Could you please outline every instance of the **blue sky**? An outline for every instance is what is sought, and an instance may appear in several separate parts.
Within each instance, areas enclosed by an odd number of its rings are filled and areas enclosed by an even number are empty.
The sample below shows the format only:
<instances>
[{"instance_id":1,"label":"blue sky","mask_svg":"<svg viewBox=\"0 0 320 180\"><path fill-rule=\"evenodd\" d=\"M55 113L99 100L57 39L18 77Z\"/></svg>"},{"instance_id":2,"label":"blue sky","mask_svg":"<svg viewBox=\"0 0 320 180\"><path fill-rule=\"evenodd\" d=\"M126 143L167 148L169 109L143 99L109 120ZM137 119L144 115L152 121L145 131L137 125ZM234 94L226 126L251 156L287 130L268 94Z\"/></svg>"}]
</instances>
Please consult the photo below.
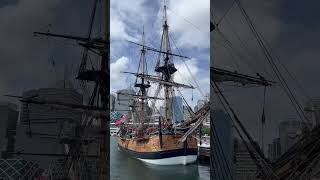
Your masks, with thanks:
<instances>
[{"instance_id":1,"label":"blue sky","mask_svg":"<svg viewBox=\"0 0 320 180\"><path fill-rule=\"evenodd\" d=\"M169 30L177 46L182 54L192 59L185 59L185 64L182 59L176 58L173 60L178 70L175 74L174 81L197 86L191 76L195 77L201 89L202 93L197 90L193 90L180 89L184 96L190 103L191 107L195 105L198 99L202 99L204 94L209 93L209 85L210 49L210 35L209 30L210 8L210 4L209 0L168 0L166 3L168 7L167 13L168 17ZM111 20L110 24L111 32L111 63L110 67L111 77L111 93L119 89L126 88L133 85L134 77L129 75L120 73L120 71L125 71L136 72L139 59L140 47L126 42L126 40L141 42L142 31L144 26L146 40L146 44L159 49L162 29L163 11L163 5L164 1L133 0L111 0ZM149 75L154 73L154 65L156 60L157 54L151 52L147 52L148 71ZM179 53L174 43L171 42L172 52ZM192 76L189 74L188 67L191 72ZM193 102L191 100L193 93Z\"/></svg>"}]
</instances>

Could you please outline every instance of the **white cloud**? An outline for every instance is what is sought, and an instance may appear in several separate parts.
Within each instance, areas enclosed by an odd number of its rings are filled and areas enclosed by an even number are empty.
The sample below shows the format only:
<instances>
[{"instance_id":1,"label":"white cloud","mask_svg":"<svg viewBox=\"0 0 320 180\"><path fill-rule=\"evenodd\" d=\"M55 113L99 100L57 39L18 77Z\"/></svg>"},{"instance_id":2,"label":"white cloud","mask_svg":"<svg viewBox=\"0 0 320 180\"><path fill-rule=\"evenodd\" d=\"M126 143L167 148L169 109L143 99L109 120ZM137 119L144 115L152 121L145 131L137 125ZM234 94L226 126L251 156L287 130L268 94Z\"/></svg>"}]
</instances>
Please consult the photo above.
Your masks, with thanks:
<instances>
[{"instance_id":1,"label":"white cloud","mask_svg":"<svg viewBox=\"0 0 320 180\"><path fill-rule=\"evenodd\" d=\"M192 59L185 62L186 63L185 65L182 61L181 63L176 63L176 67L179 71L175 73L174 80L176 82L194 86L196 89L192 90L188 89L183 89L181 88L180 90L183 95L193 108L196 104L198 99L202 99L206 98L204 97L209 91L210 83L209 85L210 80L209 73L205 73L208 71L201 71L203 70L199 67L198 60L194 58L192 58ZM176 95L180 95L177 91Z\"/></svg>"},{"instance_id":2,"label":"white cloud","mask_svg":"<svg viewBox=\"0 0 320 180\"><path fill-rule=\"evenodd\" d=\"M140 24L144 24L144 22L147 12L148 7L144 6L145 0L111 0L110 19L110 32L111 46L110 46L112 55L111 53L112 58L118 57L122 53L122 49L124 49L126 44L125 40L133 41L137 42L140 40L141 32L137 32L136 25L143 26Z\"/></svg>"},{"instance_id":3,"label":"white cloud","mask_svg":"<svg viewBox=\"0 0 320 180\"><path fill-rule=\"evenodd\" d=\"M137 39L134 34L130 33L130 32L134 30L132 28L132 24L142 24L145 20L148 8L144 6L145 0L137 0L133 1L125 0L113 0L111 1L110 22L110 33L111 39L122 40L127 40L136 41Z\"/></svg>"},{"instance_id":4,"label":"white cloud","mask_svg":"<svg viewBox=\"0 0 320 180\"><path fill-rule=\"evenodd\" d=\"M111 37L112 41L111 46L112 57L117 59L121 54L126 53L128 57L132 57L130 52L129 54L127 48L122 40L127 39L140 42L141 30L143 24L145 26L147 42L151 44L155 44L159 43L160 39L158 36L161 29L163 13L162 1L154 1L151 4L145 0L138 0L134 1L124 0L111 0ZM185 48L199 48L197 49L209 48L209 21L210 17L209 8L209 0L200 0L197 2L190 0L176 0L168 2L168 13L170 32L173 32L177 44L184 52ZM203 80L210 77L201 71L200 64L197 59L186 60L189 70L188 69L183 62L177 62L176 66L180 71L175 74L174 80L177 82L186 84L196 86L191 75L192 74L198 82L200 86L207 86L203 88L207 93L209 88L209 83L204 83ZM119 74L119 69L113 67L120 67L120 58L116 62L111 64L111 89L117 89L128 87L128 83L123 83L128 75L124 74ZM195 102L201 97L197 90L193 90L195 91L180 89L189 101L193 93ZM157 86L156 84L152 84L152 86L149 90L149 95L153 96ZM184 20L184 18L196 25L200 30L200 31ZM130 64L135 66L137 62L130 62ZM204 71L208 71L209 67L207 67ZM180 95L177 91L175 95ZM161 95L163 98L163 89ZM182 3L184 7L180 7ZM169 11L173 11L175 14ZM120 84L126 84L121 86Z\"/></svg>"},{"instance_id":5,"label":"white cloud","mask_svg":"<svg viewBox=\"0 0 320 180\"><path fill-rule=\"evenodd\" d=\"M192 76L195 77L196 77L199 71L197 59L192 58L192 59L184 62L186 63L180 62L182 63L176 63L176 65L175 65L178 70L175 74L174 79L175 82L187 84L194 84L193 81L194 83Z\"/></svg>"},{"instance_id":6,"label":"white cloud","mask_svg":"<svg viewBox=\"0 0 320 180\"><path fill-rule=\"evenodd\" d=\"M110 79L112 83L110 84L113 86L117 86L119 84L123 84L125 82L126 76L123 72L122 74L121 71L125 71L129 69L129 59L126 57L122 57L120 58L114 62L110 64Z\"/></svg>"},{"instance_id":7,"label":"white cloud","mask_svg":"<svg viewBox=\"0 0 320 180\"><path fill-rule=\"evenodd\" d=\"M110 33L111 39L132 39L131 36L129 36L126 30L126 26L123 21L122 21L118 15L112 12L111 15L112 18L110 20Z\"/></svg>"},{"instance_id":8,"label":"white cloud","mask_svg":"<svg viewBox=\"0 0 320 180\"><path fill-rule=\"evenodd\" d=\"M128 21L135 22L139 21L140 22L144 20L146 11L146 6L144 6L145 0L133 0L135 1L129 0L111 0L111 11L113 11L117 13L122 19L126 19ZM129 17L135 17L133 18L127 18Z\"/></svg>"},{"instance_id":9,"label":"white cloud","mask_svg":"<svg viewBox=\"0 0 320 180\"><path fill-rule=\"evenodd\" d=\"M174 32L178 42L178 46L182 47L191 48L195 47L200 48L209 48L210 42L210 34L209 30L210 18L210 0L196 0L198 1L190 0L170 0L168 4L169 11L168 12L168 18L170 29Z\"/></svg>"}]
</instances>

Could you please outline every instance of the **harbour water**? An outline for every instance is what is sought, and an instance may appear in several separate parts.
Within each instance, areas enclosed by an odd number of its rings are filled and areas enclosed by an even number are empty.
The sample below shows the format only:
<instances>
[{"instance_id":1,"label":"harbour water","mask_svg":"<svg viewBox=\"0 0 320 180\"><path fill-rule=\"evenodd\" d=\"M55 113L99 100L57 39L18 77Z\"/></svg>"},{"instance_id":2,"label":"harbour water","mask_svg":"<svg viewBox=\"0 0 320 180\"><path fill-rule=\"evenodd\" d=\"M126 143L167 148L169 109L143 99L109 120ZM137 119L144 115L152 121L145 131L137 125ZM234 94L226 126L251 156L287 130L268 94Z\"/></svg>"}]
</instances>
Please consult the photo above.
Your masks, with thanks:
<instances>
[{"instance_id":1,"label":"harbour water","mask_svg":"<svg viewBox=\"0 0 320 180\"><path fill-rule=\"evenodd\" d=\"M133 158L118 150L116 139L116 137L110 136L110 171L112 180L140 180L144 179L153 180L164 180L168 179L183 180L210 180L210 169L208 165L202 165L198 163L188 165L184 166L183 165L173 166L164 166L152 165L144 163L138 160Z\"/></svg>"}]
</instances>

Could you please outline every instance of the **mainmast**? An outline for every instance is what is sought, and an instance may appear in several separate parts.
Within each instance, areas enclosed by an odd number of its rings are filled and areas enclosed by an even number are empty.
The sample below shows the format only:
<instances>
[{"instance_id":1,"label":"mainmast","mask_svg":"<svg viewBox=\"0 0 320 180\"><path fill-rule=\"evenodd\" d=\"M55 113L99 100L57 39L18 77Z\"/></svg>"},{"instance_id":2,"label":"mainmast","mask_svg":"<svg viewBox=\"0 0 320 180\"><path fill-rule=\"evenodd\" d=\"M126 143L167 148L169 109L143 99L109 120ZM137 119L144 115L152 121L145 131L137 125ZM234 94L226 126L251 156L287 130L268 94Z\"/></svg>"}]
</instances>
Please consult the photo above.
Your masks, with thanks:
<instances>
[{"instance_id":1,"label":"mainmast","mask_svg":"<svg viewBox=\"0 0 320 180\"><path fill-rule=\"evenodd\" d=\"M91 17L88 35L87 37L74 36L58 34L50 33L38 32L34 32L35 35L42 35L73 40L76 40L81 47L82 45L85 49L82 60L80 66L78 75L76 79L81 80L81 86L86 82L90 81L95 83L95 87L90 100L89 105L102 110L109 115L109 109L108 90L110 85L108 82L109 77L108 74L110 68L109 63L109 51L110 47L109 42L110 31L109 33L110 25L109 19L110 15L110 0L104 0L104 17L104 38L91 38L92 29L94 21L98 0L94 0L94 6ZM109 159L108 146L110 141L109 122L109 116L103 115L102 114L98 117L101 121L100 125L100 129L101 127L99 145L100 143L100 151L99 158L100 164L99 179L104 180L110 178L109 169ZM88 55L88 51L92 51L92 52L101 56L101 61L99 69L88 69L86 65ZM81 172L77 169L75 169L76 178L79 179L80 177L78 174ZM80 160L77 154L73 155L76 161L80 161ZM95 98L98 105L95 107L94 104ZM86 128L87 126L86 124L80 128ZM99 91L100 96L96 96ZM73 163L77 164L78 162Z\"/></svg>"},{"instance_id":2,"label":"mainmast","mask_svg":"<svg viewBox=\"0 0 320 180\"><path fill-rule=\"evenodd\" d=\"M147 73L147 67L146 58L145 54L146 54L145 40L144 30L143 28L142 39L142 46L140 59L139 66L137 74L140 75L136 77L135 87L141 88L140 89L139 93L141 94L141 97L146 97L147 95L146 91L150 86L150 84L148 80L146 84L146 81L145 76ZM140 126L139 130L138 135L143 135L143 131L145 119L145 98L140 98L141 111L140 114L141 115L140 120Z\"/></svg>"},{"instance_id":3,"label":"mainmast","mask_svg":"<svg viewBox=\"0 0 320 180\"><path fill-rule=\"evenodd\" d=\"M170 55L171 51L171 48L169 38L169 27L167 22L167 18L166 5L164 5L164 22L163 27L162 40L160 48L160 52L163 48L163 51L167 53L161 56L164 60L162 67L158 61L158 65L155 69L156 72L161 72L165 82L171 82L172 80L172 74L174 74L177 70L174 66L173 62L172 61L172 56ZM172 93L172 86L168 85L169 84L164 84L165 105L165 119L169 125L170 124L172 123L172 110L171 106L170 97Z\"/></svg>"}]
</instances>

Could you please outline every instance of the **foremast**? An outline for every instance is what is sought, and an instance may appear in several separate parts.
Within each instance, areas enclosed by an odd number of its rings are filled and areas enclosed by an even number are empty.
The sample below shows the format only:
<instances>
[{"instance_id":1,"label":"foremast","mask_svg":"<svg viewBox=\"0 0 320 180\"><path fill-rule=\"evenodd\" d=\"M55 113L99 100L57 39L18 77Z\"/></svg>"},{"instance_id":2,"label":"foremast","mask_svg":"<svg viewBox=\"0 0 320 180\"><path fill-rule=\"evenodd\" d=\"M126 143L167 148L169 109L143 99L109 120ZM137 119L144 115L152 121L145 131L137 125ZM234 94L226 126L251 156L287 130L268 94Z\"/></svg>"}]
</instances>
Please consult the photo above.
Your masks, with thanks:
<instances>
[{"instance_id":1,"label":"foremast","mask_svg":"<svg viewBox=\"0 0 320 180\"><path fill-rule=\"evenodd\" d=\"M138 130L138 137L140 137L144 135L144 131L145 113L145 103L146 105L145 99L147 99L143 97L147 97L147 90L150 86L150 82L145 79L145 75L147 74L147 70L146 55L145 40L144 30L143 29L142 38L142 46L140 60L137 75L139 75L136 79L135 84L134 86L139 88L140 89L138 93L138 95L141 95L139 99L141 107L140 116L140 126Z\"/></svg>"}]
</instances>

